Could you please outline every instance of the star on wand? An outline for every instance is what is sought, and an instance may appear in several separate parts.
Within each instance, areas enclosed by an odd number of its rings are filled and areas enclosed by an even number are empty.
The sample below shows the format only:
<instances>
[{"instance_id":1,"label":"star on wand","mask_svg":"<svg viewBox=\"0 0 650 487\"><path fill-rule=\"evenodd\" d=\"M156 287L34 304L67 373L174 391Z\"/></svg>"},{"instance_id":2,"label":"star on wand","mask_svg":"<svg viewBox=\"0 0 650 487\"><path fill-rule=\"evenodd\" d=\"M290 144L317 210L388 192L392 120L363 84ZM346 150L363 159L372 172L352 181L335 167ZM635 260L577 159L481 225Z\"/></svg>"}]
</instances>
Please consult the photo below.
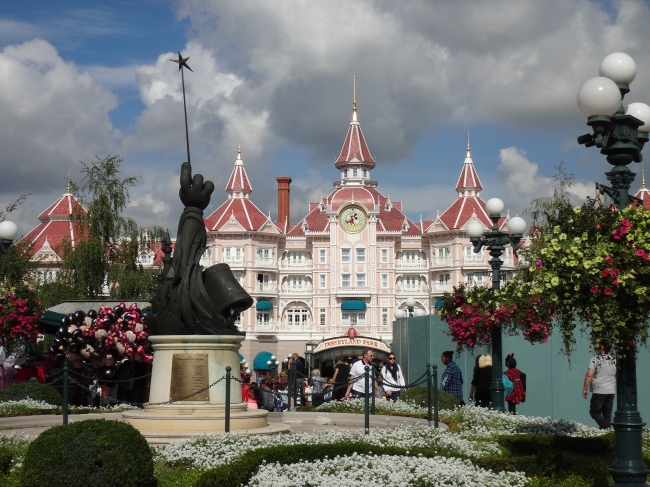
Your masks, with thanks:
<instances>
[{"instance_id":1,"label":"star on wand","mask_svg":"<svg viewBox=\"0 0 650 487\"><path fill-rule=\"evenodd\" d=\"M181 71L182 77L183 101L184 105L185 125L186 136L187 156L187 162L191 164L190 157L189 139L188 130L187 114L186 105L186 99L184 81L184 67L193 72L187 63L189 56L184 59L179 51L178 54L178 59L170 59L170 61L178 63L179 67L179 71Z\"/></svg>"}]
</instances>

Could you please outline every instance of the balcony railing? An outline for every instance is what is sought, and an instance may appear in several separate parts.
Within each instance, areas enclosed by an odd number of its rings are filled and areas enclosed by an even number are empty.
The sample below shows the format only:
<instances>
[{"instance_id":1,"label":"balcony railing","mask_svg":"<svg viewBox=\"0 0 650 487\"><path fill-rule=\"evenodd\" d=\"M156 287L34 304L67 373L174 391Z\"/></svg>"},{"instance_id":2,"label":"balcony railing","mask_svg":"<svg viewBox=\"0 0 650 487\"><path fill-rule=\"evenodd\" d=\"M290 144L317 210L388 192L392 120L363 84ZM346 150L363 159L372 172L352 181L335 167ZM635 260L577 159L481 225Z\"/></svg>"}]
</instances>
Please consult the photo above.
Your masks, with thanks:
<instances>
[{"instance_id":1,"label":"balcony railing","mask_svg":"<svg viewBox=\"0 0 650 487\"><path fill-rule=\"evenodd\" d=\"M271 258L257 257L256 260L256 267L273 267L273 268L277 266L277 262L275 258Z\"/></svg>"},{"instance_id":2,"label":"balcony railing","mask_svg":"<svg viewBox=\"0 0 650 487\"><path fill-rule=\"evenodd\" d=\"M240 259L234 258L224 258L223 262L227 264L232 267L235 266L239 266L239 267L243 266L244 262L243 258L238 258Z\"/></svg>"},{"instance_id":3,"label":"balcony railing","mask_svg":"<svg viewBox=\"0 0 650 487\"><path fill-rule=\"evenodd\" d=\"M452 285L449 281L449 283L435 283L431 285L431 292L450 292L452 289Z\"/></svg>"},{"instance_id":4,"label":"balcony railing","mask_svg":"<svg viewBox=\"0 0 650 487\"><path fill-rule=\"evenodd\" d=\"M402 261L398 260L396 263L398 269L427 269L427 260L411 261Z\"/></svg>"},{"instance_id":5,"label":"balcony railing","mask_svg":"<svg viewBox=\"0 0 650 487\"><path fill-rule=\"evenodd\" d=\"M409 285L398 284L396 287L398 293L426 293L428 292L427 287L426 285L417 285L413 286L413 285L409 286Z\"/></svg>"},{"instance_id":6,"label":"balcony railing","mask_svg":"<svg viewBox=\"0 0 650 487\"><path fill-rule=\"evenodd\" d=\"M255 292L263 292L272 293L276 292L277 287L275 283L261 283L257 282L255 288Z\"/></svg>"},{"instance_id":7,"label":"balcony railing","mask_svg":"<svg viewBox=\"0 0 650 487\"><path fill-rule=\"evenodd\" d=\"M254 327L254 331L257 332L273 332L277 331L277 323L274 321L270 321L268 322L256 322Z\"/></svg>"},{"instance_id":8,"label":"balcony railing","mask_svg":"<svg viewBox=\"0 0 650 487\"><path fill-rule=\"evenodd\" d=\"M290 324L285 322L280 324L281 331L287 333L285 332L305 333L303 332L317 331L318 327L316 323L312 322L305 322L297 324L295 323Z\"/></svg>"},{"instance_id":9,"label":"balcony railing","mask_svg":"<svg viewBox=\"0 0 650 487\"><path fill-rule=\"evenodd\" d=\"M353 295L368 294L370 293L370 287L347 287L342 286L338 287L338 293L341 294L349 294Z\"/></svg>"},{"instance_id":10,"label":"balcony railing","mask_svg":"<svg viewBox=\"0 0 650 487\"><path fill-rule=\"evenodd\" d=\"M281 263L281 267L285 269L304 269L313 267L313 260L292 261L288 261L284 260Z\"/></svg>"},{"instance_id":11,"label":"balcony railing","mask_svg":"<svg viewBox=\"0 0 650 487\"><path fill-rule=\"evenodd\" d=\"M302 294L311 293L313 289L312 286L292 287L294 286L284 286L282 290L282 292L286 293L295 294Z\"/></svg>"},{"instance_id":12,"label":"balcony railing","mask_svg":"<svg viewBox=\"0 0 650 487\"><path fill-rule=\"evenodd\" d=\"M446 256L448 257L436 257L432 259L431 260L431 267L444 267L451 266L452 264L452 260L451 256Z\"/></svg>"},{"instance_id":13,"label":"balcony railing","mask_svg":"<svg viewBox=\"0 0 650 487\"><path fill-rule=\"evenodd\" d=\"M465 255L464 259L464 263L467 264L481 264L485 263L485 259L484 255L474 254L471 255L473 256L469 256Z\"/></svg>"}]
</instances>

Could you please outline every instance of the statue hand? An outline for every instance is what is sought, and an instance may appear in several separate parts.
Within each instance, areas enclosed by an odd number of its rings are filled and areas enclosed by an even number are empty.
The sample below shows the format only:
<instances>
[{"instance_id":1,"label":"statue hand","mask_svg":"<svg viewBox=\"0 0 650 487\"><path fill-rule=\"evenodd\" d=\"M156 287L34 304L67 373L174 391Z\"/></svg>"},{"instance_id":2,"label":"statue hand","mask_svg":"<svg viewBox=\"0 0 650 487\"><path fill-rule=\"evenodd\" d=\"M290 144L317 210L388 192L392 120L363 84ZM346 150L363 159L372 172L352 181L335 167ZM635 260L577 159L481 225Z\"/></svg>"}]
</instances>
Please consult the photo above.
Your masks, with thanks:
<instances>
[{"instance_id":1,"label":"statue hand","mask_svg":"<svg viewBox=\"0 0 650 487\"><path fill-rule=\"evenodd\" d=\"M181 167L179 196L184 205L198 208L204 210L209 204L211 195L214 190L214 184L210 181L204 181L203 176L197 173L192 179L191 170L191 166L188 162L184 162Z\"/></svg>"}]
</instances>

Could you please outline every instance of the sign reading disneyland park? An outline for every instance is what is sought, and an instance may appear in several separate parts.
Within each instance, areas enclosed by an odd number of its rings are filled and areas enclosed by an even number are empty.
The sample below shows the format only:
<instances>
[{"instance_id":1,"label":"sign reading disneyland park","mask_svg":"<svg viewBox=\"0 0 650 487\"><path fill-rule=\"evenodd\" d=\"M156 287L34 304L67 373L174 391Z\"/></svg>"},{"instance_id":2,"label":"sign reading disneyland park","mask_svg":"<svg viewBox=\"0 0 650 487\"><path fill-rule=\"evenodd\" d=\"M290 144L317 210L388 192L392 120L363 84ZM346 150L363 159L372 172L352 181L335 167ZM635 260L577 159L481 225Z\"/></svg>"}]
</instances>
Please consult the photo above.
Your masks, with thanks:
<instances>
[{"instance_id":1,"label":"sign reading disneyland park","mask_svg":"<svg viewBox=\"0 0 650 487\"><path fill-rule=\"evenodd\" d=\"M366 348L372 348L389 353L391 350L386 343L379 339L369 337L357 336L355 338L351 338L347 337L335 337L324 340L317 345L313 352L314 354L333 348L354 346Z\"/></svg>"}]
</instances>

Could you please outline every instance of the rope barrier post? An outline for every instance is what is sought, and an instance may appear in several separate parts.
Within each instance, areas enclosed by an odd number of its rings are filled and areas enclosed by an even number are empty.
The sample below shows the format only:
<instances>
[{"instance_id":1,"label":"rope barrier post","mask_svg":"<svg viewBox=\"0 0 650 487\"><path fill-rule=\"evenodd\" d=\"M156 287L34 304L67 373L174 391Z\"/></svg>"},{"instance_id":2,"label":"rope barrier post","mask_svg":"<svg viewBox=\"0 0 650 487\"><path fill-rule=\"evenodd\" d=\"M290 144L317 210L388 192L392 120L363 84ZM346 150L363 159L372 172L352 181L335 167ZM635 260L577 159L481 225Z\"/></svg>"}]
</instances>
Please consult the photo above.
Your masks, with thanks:
<instances>
[{"instance_id":1,"label":"rope barrier post","mask_svg":"<svg viewBox=\"0 0 650 487\"><path fill-rule=\"evenodd\" d=\"M427 400L427 419L430 425L432 418L432 405L431 374L431 364L427 362L426 366L426 370Z\"/></svg>"},{"instance_id":2,"label":"rope barrier post","mask_svg":"<svg viewBox=\"0 0 650 487\"><path fill-rule=\"evenodd\" d=\"M376 414L375 405L376 390L375 385L376 378L375 374L376 374L375 368L376 367L372 366L371 371L371 383L372 381L371 387L372 393L371 400L372 398L371 409L371 414L374 415Z\"/></svg>"},{"instance_id":3,"label":"rope barrier post","mask_svg":"<svg viewBox=\"0 0 650 487\"><path fill-rule=\"evenodd\" d=\"M63 425L68 425L68 408L69 404L68 377L68 361L64 359L63 370L63 390L62 405Z\"/></svg>"},{"instance_id":4,"label":"rope barrier post","mask_svg":"<svg viewBox=\"0 0 650 487\"><path fill-rule=\"evenodd\" d=\"M438 415L439 411L439 397L438 384L437 369L437 365L433 364L433 380L434 402L434 427L437 428L439 427L439 419Z\"/></svg>"},{"instance_id":5,"label":"rope barrier post","mask_svg":"<svg viewBox=\"0 0 650 487\"><path fill-rule=\"evenodd\" d=\"M369 425L370 421L369 414L369 392L370 388L369 379L370 379L369 366L366 365L364 369L365 369L364 375L365 385L365 392L364 396L365 400L365 406L364 410L365 420L365 435L369 435Z\"/></svg>"},{"instance_id":6,"label":"rope barrier post","mask_svg":"<svg viewBox=\"0 0 650 487\"><path fill-rule=\"evenodd\" d=\"M226 379L225 402L225 433L229 433L230 429L230 415L231 387L231 372L232 368L228 365L226 368Z\"/></svg>"}]
</instances>

